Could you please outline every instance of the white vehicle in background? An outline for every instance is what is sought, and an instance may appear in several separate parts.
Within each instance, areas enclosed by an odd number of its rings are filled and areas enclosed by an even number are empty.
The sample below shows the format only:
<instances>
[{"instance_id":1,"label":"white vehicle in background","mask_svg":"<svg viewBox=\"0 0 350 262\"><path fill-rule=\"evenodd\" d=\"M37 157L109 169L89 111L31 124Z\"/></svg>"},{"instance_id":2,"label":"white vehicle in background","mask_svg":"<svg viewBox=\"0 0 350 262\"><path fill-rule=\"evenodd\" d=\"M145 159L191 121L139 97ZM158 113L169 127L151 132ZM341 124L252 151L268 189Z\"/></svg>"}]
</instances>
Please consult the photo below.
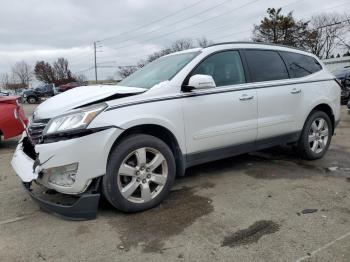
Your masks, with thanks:
<instances>
[{"instance_id":1,"label":"white vehicle in background","mask_svg":"<svg viewBox=\"0 0 350 262\"><path fill-rule=\"evenodd\" d=\"M281 144L295 145L303 158L311 160L320 158L326 153L336 126L340 118L340 88L334 78L316 57L306 52L281 46L251 43L221 43L204 48L192 49L165 56L149 64L124 80L117 86L78 87L49 99L37 107L27 131L23 136L12 159L12 165L31 195L45 209L73 219L95 218L99 198L102 193L112 205L123 212L136 212L151 208L159 204L168 194L176 176L183 176L187 167ZM76 202L70 205L56 204L43 199L32 191L33 182L66 195L76 196Z\"/></svg>"}]
</instances>

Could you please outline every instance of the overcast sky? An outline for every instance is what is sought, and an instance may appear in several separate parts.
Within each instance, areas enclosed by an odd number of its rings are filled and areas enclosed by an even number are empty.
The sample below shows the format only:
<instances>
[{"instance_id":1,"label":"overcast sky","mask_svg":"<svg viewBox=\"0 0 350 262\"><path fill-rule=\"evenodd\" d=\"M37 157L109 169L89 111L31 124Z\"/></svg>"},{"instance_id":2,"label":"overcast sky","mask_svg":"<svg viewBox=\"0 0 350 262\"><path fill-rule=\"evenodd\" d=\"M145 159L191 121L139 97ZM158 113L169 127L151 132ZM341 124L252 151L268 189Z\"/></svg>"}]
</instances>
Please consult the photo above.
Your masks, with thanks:
<instances>
[{"instance_id":1,"label":"overcast sky","mask_svg":"<svg viewBox=\"0 0 350 262\"><path fill-rule=\"evenodd\" d=\"M35 61L42 60L52 61L62 56L68 58L72 71L77 72L82 71L90 79L94 79L93 70L88 69L93 66L93 51L92 46L94 41L102 40L98 45L100 51L97 56L98 63L105 66L132 65L149 54L179 38L199 38L203 36L216 42L225 41L250 40L253 26L263 18L268 7L284 7L285 12L294 11L294 15L307 21L311 16L319 13L332 12L342 13L350 7L350 0L217 0L179 0L173 1L165 0L31 0L0 0L0 73L9 72L14 62L23 60L34 65ZM113 68L99 68L99 78L104 79L109 76L114 76L117 70ZM151 24L154 20L159 21Z\"/></svg>"}]
</instances>

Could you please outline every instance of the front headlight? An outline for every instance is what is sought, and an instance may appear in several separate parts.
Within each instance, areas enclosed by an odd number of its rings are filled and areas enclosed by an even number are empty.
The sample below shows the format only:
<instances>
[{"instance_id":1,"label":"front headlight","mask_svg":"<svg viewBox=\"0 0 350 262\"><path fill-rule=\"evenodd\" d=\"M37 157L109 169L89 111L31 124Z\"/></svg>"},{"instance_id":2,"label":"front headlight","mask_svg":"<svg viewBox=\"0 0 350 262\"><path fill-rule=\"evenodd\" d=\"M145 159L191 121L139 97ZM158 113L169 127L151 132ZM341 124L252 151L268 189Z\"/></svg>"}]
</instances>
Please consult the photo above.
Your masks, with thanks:
<instances>
[{"instance_id":1,"label":"front headlight","mask_svg":"<svg viewBox=\"0 0 350 262\"><path fill-rule=\"evenodd\" d=\"M76 130L85 129L97 115L107 107L106 103L102 103L72 111L64 115L58 116L50 120L43 132L44 135L52 134L60 132Z\"/></svg>"}]
</instances>

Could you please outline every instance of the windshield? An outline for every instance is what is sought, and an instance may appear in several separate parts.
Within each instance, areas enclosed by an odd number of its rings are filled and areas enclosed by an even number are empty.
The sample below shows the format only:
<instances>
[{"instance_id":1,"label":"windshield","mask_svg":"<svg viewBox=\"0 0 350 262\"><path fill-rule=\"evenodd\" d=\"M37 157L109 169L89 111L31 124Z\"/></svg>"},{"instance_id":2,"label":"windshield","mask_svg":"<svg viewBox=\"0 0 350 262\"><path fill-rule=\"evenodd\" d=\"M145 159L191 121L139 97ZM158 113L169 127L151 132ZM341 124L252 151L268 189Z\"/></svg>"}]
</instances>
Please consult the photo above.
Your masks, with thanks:
<instances>
[{"instance_id":1,"label":"windshield","mask_svg":"<svg viewBox=\"0 0 350 262\"><path fill-rule=\"evenodd\" d=\"M198 52L190 52L186 53L179 54L162 57L152 62L123 80L118 85L133 87L137 87L149 89L155 85L167 80L169 80L174 76L186 65L195 57L200 53Z\"/></svg>"}]
</instances>

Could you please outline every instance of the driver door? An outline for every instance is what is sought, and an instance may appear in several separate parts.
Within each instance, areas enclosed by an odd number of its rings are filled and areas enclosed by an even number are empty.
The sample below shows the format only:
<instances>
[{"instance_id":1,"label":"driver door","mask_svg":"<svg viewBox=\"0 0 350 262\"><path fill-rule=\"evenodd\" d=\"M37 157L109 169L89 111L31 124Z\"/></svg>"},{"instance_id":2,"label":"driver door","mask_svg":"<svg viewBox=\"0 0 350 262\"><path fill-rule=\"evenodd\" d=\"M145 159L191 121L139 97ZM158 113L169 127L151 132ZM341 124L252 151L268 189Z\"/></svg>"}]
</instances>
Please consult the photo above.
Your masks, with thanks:
<instances>
[{"instance_id":1,"label":"driver door","mask_svg":"<svg viewBox=\"0 0 350 262\"><path fill-rule=\"evenodd\" d=\"M231 51L225 51L211 55L199 64L191 74L192 75L200 74L211 75L216 83L216 87L214 88L192 90L191 96L181 100L182 104L184 117L186 138L187 152L191 162L197 163L212 159L216 159L242 152L253 148L255 140L257 136L257 97L256 90L247 89L246 79L239 51L233 50Z\"/></svg>"}]
</instances>

